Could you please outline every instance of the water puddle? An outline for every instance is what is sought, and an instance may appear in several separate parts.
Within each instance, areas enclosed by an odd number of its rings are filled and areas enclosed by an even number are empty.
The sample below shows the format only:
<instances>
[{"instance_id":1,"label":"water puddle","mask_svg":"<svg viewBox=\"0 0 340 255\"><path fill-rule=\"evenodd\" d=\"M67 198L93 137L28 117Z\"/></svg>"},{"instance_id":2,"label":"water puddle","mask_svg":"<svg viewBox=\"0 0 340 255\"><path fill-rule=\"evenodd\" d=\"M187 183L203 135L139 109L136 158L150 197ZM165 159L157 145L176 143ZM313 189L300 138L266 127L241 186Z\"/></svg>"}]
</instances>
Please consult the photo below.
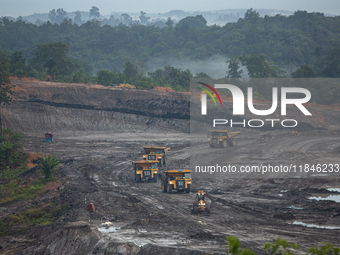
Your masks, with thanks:
<instances>
[{"instance_id":1,"label":"water puddle","mask_svg":"<svg viewBox=\"0 0 340 255\"><path fill-rule=\"evenodd\" d=\"M103 227L98 228L98 232L99 231L103 233L113 233L118 231L116 230L120 230L120 227L115 227L111 226L113 227L107 227L109 228Z\"/></svg>"},{"instance_id":2,"label":"water puddle","mask_svg":"<svg viewBox=\"0 0 340 255\"><path fill-rule=\"evenodd\" d=\"M340 203L340 195L329 195L325 197L318 196L320 197L309 197L309 199L320 200L329 200L334 201Z\"/></svg>"},{"instance_id":3,"label":"water puddle","mask_svg":"<svg viewBox=\"0 0 340 255\"><path fill-rule=\"evenodd\" d=\"M286 208L299 210L304 209L302 208L296 207L292 205L292 206Z\"/></svg>"},{"instance_id":4,"label":"water puddle","mask_svg":"<svg viewBox=\"0 0 340 255\"><path fill-rule=\"evenodd\" d=\"M330 191L332 191L339 192L340 194L340 188L329 188L326 190Z\"/></svg>"},{"instance_id":5,"label":"water puddle","mask_svg":"<svg viewBox=\"0 0 340 255\"><path fill-rule=\"evenodd\" d=\"M118 224L114 224L110 222L106 222L101 224L103 226L97 228L101 233L115 240L122 242L132 242L140 247L141 247L147 244L152 244L156 243L160 246L171 246L182 245L186 245L191 242L184 239L179 236L175 236L174 233L170 232L153 231L149 232L144 229L133 230L135 229L121 229L125 225ZM149 236L144 236L147 234Z\"/></svg>"},{"instance_id":6,"label":"water puddle","mask_svg":"<svg viewBox=\"0 0 340 255\"><path fill-rule=\"evenodd\" d=\"M296 221L295 221L291 224L296 225L299 225L307 227L310 227L324 229L340 229L340 227L328 226L321 226L313 224L307 224L302 222ZM288 223L290 224L292 223Z\"/></svg>"}]
</instances>

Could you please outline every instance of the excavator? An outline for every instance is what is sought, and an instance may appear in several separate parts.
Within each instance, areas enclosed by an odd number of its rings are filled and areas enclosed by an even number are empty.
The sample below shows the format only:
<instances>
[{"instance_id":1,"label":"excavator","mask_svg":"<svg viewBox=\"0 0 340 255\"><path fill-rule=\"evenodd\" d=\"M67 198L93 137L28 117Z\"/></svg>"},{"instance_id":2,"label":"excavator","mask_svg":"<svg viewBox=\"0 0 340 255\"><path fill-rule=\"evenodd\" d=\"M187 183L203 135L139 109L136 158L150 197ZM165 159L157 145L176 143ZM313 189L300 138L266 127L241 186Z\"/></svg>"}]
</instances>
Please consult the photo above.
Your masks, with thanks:
<instances>
[{"instance_id":1,"label":"excavator","mask_svg":"<svg viewBox=\"0 0 340 255\"><path fill-rule=\"evenodd\" d=\"M137 88L133 85L126 83L122 83L124 84L118 84L120 85L115 84L111 84L112 87L119 88L126 88L131 89L135 89Z\"/></svg>"}]
</instances>

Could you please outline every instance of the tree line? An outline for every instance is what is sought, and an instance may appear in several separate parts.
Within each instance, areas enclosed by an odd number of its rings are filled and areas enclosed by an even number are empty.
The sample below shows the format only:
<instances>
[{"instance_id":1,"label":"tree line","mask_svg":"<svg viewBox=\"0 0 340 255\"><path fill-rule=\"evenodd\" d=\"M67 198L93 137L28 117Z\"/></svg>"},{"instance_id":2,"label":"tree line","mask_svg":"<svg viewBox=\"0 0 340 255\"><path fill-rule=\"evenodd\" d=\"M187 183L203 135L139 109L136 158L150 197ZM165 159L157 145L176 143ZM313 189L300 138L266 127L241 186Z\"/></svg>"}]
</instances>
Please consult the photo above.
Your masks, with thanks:
<instances>
[{"instance_id":1,"label":"tree line","mask_svg":"<svg viewBox=\"0 0 340 255\"><path fill-rule=\"evenodd\" d=\"M65 18L60 24L48 22L38 26L20 21L11 21L5 18L0 20L1 49L0 56L3 62L8 63L10 76L26 76L63 82L111 84L130 83L139 88L148 89L158 86L167 86L179 91L189 89L191 77L210 78L206 73L192 74L189 69L183 70L167 65L152 72L145 73L147 61L153 58L168 58L175 57L180 59L203 60L216 54L224 56L228 65L225 77L234 78L244 77L257 78L267 78L290 77L297 78L340 77L340 62L339 17L327 17L320 13L308 13L304 11L298 11L287 17L281 15L260 17L256 11L249 9L244 16L234 23L229 23L224 26L207 26L206 21L202 15L187 17L175 24L169 20L166 27L161 28L153 25L146 26L138 24L111 26L94 19L79 26ZM340 94L340 87L333 84L331 89L315 87L316 95L313 100L318 103L336 104L336 95ZM270 99L263 88L259 87L256 92L258 98ZM92 17L98 17L98 10L92 8ZM55 13L56 17L63 11L58 9ZM325 95L325 91L332 91L331 95ZM295 70L289 73L288 69Z\"/></svg>"},{"instance_id":2,"label":"tree line","mask_svg":"<svg viewBox=\"0 0 340 255\"><path fill-rule=\"evenodd\" d=\"M182 59L203 60L218 55L227 57L257 54L264 54L277 65L288 66L294 69L303 65L313 65L321 57L326 57L334 49L340 46L340 16L328 17L321 13L308 13L304 11L298 11L289 17L280 15L260 17L256 11L249 9L244 17L233 23L228 23L224 26L207 26L207 22L202 15L187 17L175 24L171 20L162 28L155 25L145 25L133 23L127 25L121 22L115 27L97 19L93 19L81 25L76 24L71 20L65 19L60 23L46 22L40 26L26 23L22 20L14 21L2 18L0 22L0 48L10 53L17 51L22 51L25 58L31 58L31 50L34 45L52 42L60 42L68 44L70 48L71 57L80 60L83 66L92 67L94 73L106 69L112 71L116 69L122 71L124 63L131 60L134 64L144 63L153 58L162 57L167 58L172 57ZM144 13L141 13L141 19L147 19ZM93 10L94 17L98 14Z\"/></svg>"}]
</instances>

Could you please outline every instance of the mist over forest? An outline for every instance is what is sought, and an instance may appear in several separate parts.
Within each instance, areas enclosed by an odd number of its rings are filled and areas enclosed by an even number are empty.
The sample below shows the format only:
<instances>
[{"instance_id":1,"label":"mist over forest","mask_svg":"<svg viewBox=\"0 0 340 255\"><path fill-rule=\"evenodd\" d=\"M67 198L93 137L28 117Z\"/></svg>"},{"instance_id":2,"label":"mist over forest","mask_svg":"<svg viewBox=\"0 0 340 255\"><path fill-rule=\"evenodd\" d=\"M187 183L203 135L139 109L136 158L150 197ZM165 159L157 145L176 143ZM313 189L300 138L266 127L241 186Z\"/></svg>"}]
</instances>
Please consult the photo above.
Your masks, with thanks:
<instances>
[{"instance_id":1,"label":"mist over forest","mask_svg":"<svg viewBox=\"0 0 340 255\"><path fill-rule=\"evenodd\" d=\"M340 16L328 16L322 13L309 13L305 11L288 12L271 10L225 10L213 12L193 12L173 11L163 14L150 15L142 11L138 14L114 13L109 16L102 16L99 9L94 6L89 11L68 13L61 8L51 10L48 14L36 14L19 18L1 17L0 22L0 43L1 55L9 64L10 76L26 76L63 82L99 83L105 85L124 83L131 83L140 88L148 89L158 86L167 86L179 91L189 89L190 77L206 78L228 78L248 77L252 78L281 77L306 78L323 77L340 77ZM330 93L338 93L339 89L333 88Z\"/></svg>"}]
</instances>

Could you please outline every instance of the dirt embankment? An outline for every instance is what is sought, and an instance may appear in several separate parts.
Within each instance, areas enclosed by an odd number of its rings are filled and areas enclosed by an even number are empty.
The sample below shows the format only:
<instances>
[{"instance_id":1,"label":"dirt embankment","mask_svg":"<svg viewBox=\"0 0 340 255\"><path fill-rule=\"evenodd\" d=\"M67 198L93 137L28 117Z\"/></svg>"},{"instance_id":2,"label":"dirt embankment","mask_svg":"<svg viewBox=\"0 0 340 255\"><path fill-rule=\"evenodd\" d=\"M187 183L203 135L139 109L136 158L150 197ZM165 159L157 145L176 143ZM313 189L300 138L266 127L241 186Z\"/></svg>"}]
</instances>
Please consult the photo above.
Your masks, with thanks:
<instances>
[{"instance_id":1,"label":"dirt embankment","mask_svg":"<svg viewBox=\"0 0 340 255\"><path fill-rule=\"evenodd\" d=\"M188 133L190 130L189 119L201 122L199 97L190 100L189 92L182 93L156 89L152 90L119 89L98 85L76 84L67 84L52 82L14 80L10 81L15 85L12 105L4 106L4 127L11 128L16 131L32 134L50 131L108 131L121 132L138 130L143 131L183 132ZM338 111L320 108L308 108L313 116L304 116L296 106L288 106L287 116L281 116L280 107L269 117L276 119L295 119L299 120L298 130L311 130L317 128L324 128L330 125L340 125L340 120ZM232 116L232 102L225 101L222 107L217 107L208 102L208 108L214 110L209 112L209 123L210 127L213 118L233 119L235 121L239 121L262 118L253 114L245 107L245 116ZM270 109L270 104L256 104L256 109ZM262 130L272 130L270 121L266 123ZM278 122L276 128L282 128ZM263 116L264 121L269 116ZM190 103L194 106L190 110Z\"/></svg>"},{"instance_id":2,"label":"dirt embankment","mask_svg":"<svg viewBox=\"0 0 340 255\"><path fill-rule=\"evenodd\" d=\"M136 129L143 130L157 129L167 130L171 130L179 132L189 132L189 96L182 93L174 92L162 92L155 90L135 90L111 88L99 85L73 84L66 84L50 82L11 80L12 84L15 85L12 105L4 106L4 126L19 131L32 133L50 131L68 131L91 130L101 131L108 130L113 130L117 132Z\"/></svg>"}]
</instances>

